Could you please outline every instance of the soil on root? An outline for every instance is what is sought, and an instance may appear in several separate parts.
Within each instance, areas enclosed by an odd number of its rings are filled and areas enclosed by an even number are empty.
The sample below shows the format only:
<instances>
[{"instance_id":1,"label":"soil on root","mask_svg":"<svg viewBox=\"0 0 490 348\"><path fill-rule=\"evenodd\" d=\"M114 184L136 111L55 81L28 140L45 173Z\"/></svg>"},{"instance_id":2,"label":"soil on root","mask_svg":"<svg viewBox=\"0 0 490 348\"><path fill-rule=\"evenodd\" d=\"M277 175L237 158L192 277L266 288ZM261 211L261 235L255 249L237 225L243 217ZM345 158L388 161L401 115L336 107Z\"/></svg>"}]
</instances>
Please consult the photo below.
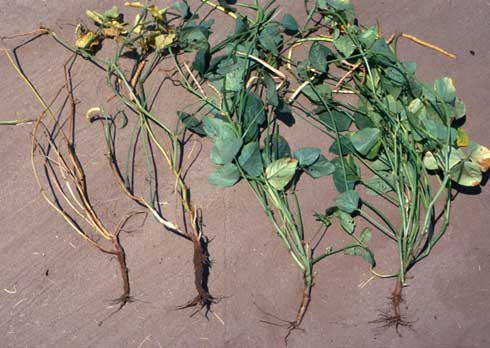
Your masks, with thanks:
<instances>
[{"instance_id":1,"label":"soil on root","mask_svg":"<svg viewBox=\"0 0 490 348\"><path fill-rule=\"evenodd\" d=\"M390 309L386 311L381 311L378 316L378 319L369 322L371 323L379 324L381 328L387 328L394 327L397 333L400 337L402 336L399 330L401 326L412 329L412 324L415 322L408 320L404 314L402 314L401 305L404 301L402 294L403 285L399 278L397 278L395 284L392 294L390 298Z\"/></svg>"},{"instance_id":2,"label":"soil on root","mask_svg":"<svg viewBox=\"0 0 490 348\"><path fill-rule=\"evenodd\" d=\"M193 256L194 276L194 282L197 295L189 302L176 308L178 310L194 307L200 307L190 315L192 316L204 309L204 316L208 319L208 314L211 309L211 304L215 304L220 301L209 293L208 285L209 271L211 267L211 262L209 258L208 247L208 240L204 237L193 237L192 240L194 248Z\"/></svg>"}]
</instances>

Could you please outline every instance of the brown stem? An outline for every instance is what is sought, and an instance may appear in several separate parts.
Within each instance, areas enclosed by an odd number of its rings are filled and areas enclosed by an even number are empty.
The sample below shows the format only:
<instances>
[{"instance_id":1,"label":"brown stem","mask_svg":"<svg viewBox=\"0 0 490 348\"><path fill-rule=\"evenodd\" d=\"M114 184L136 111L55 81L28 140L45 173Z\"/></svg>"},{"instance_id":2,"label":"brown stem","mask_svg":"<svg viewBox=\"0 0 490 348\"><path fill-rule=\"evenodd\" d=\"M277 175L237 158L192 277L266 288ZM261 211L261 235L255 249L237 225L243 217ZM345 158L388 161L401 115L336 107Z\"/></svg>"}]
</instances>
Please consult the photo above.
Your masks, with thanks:
<instances>
[{"instance_id":1,"label":"brown stem","mask_svg":"<svg viewBox=\"0 0 490 348\"><path fill-rule=\"evenodd\" d=\"M393 290L391 299L393 308L394 316L394 318L399 318L397 319L401 320L401 314L400 305L402 301L402 288L403 288L401 280L397 277L396 281L394 290Z\"/></svg>"},{"instance_id":2,"label":"brown stem","mask_svg":"<svg viewBox=\"0 0 490 348\"><path fill-rule=\"evenodd\" d=\"M123 308L127 303L131 301L130 291L129 274L129 270L127 266L126 259L126 255L124 250L121 245L118 236L114 242L116 250L115 256L116 254L120 267L121 275L123 282L123 294L116 300L120 303L119 310Z\"/></svg>"},{"instance_id":3,"label":"brown stem","mask_svg":"<svg viewBox=\"0 0 490 348\"><path fill-rule=\"evenodd\" d=\"M313 285L313 281L311 273L308 271L303 274L304 278L304 286L302 300L295 319L288 327L288 331L284 339L287 346L287 341L292 331L300 329L300 326L303 320L309 305L311 301L311 293Z\"/></svg>"},{"instance_id":4,"label":"brown stem","mask_svg":"<svg viewBox=\"0 0 490 348\"><path fill-rule=\"evenodd\" d=\"M177 309L183 309L196 306L200 306L200 309L205 309L205 314L206 318L212 304L216 303L217 301L209 292L207 285L207 280L209 272L210 264L207 248L207 241L206 239L195 234L191 235L193 246L193 255L194 277L194 282L197 293L196 297L184 305L177 307ZM192 314L193 316L197 311Z\"/></svg>"}]
</instances>

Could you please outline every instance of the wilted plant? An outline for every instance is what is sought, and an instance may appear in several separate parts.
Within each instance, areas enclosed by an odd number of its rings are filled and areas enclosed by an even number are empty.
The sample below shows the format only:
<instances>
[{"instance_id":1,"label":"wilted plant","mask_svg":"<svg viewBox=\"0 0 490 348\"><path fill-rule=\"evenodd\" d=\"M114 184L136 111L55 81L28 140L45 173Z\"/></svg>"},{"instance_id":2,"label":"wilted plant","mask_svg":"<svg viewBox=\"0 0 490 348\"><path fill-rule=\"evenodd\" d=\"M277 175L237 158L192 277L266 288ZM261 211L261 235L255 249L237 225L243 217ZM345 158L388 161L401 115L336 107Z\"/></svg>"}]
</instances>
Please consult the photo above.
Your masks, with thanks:
<instances>
[{"instance_id":1,"label":"wilted plant","mask_svg":"<svg viewBox=\"0 0 490 348\"><path fill-rule=\"evenodd\" d=\"M62 109L59 117L54 114L51 107L51 103L47 104L21 70L15 63L10 53L5 51L6 56L18 74L29 87L43 108L43 112L37 117L29 121L34 123L32 134L31 163L34 176L42 196L55 212L61 216L78 235L102 252L116 256L119 264L123 286L123 293L114 301L119 304L118 311L131 300L129 276L125 252L120 241L120 232L131 217L142 212L132 212L122 217L117 225L110 230L102 220L89 197L88 184L83 165L76 151L74 126L75 106L70 69L74 61L73 56L64 68L65 78L64 90L66 91L69 108L68 115L64 119Z\"/></svg>"},{"instance_id":2,"label":"wilted plant","mask_svg":"<svg viewBox=\"0 0 490 348\"><path fill-rule=\"evenodd\" d=\"M198 49L203 41L207 42L209 27L205 21L197 25L190 17L190 10L186 3L177 1L174 5L179 14L169 12L169 8L160 9L158 6L132 2L125 3L126 6L139 9L140 13L136 15L132 26L124 21L124 17L115 6L102 14L95 11L86 11L87 16L94 22L96 28L92 29L82 23L76 28L77 37L74 47L48 28L42 28L35 32L48 34L64 47L94 64L106 73L108 85L118 99L124 106L112 116L104 112L103 107L93 107L87 111L87 116L90 121L101 120L104 125L111 167L124 192L133 200L145 208L168 230L192 242L194 253L193 259L197 296L179 309L198 305L208 312L210 305L216 301L209 293L207 286L207 276L210 265L207 248L207 238L202 234L200 210L191 201L189 187L184 183L182 163L183 130L172 130L165 121L153 114L151 108L156 95L148 97L145 90L145 83L155 69L171 52L190 51ZM185 213L185 223L183 228L176 223L167 218L158 199L157 187L153 177L155 175L154 148L162 155L165 166L175 181L175 188ZM137 116L133 133L128 149L125 170L121 169L116 154L116 119L122 119L122 129L128 124L128 109ZM134 179L131 168L134 164L138 145L146 156L147 170L146 181L148 189L148 199L135 191ZM106 58L97 55L105 40L112 40L115 44L112 58ZM126 73L127 60L134 61L130 74ZM173 24L179 20L178 26Z\"/></svg>"}]
</instances>

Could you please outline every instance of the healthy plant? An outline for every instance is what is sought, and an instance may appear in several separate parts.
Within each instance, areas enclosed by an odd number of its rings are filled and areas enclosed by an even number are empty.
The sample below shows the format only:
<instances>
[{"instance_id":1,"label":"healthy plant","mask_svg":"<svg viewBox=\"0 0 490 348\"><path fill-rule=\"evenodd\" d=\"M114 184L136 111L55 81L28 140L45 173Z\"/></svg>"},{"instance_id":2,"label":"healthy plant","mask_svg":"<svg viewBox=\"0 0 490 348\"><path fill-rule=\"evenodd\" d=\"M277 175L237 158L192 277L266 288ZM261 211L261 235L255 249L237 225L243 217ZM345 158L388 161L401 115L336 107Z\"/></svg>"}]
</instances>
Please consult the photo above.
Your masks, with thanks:
<instances>
[{"instance_id":1,"label":"healthy plant","mask_svg":"<svg viewBox=\"0 0 490 348\"><path fill-rule=\"evenodd\" d=\"M348 250L362 250L372 257L368 260L374 264L374 258L365 245L368 230L359 238L351 234L353 242L346 246L315 253L319 235L305 232L299 199L296 192L296 186L303 172L314 178L331 175L335 170L335 165L326 159L318 148L305 147L292 152L285 138L281 135L278 115L288 110L285 94L288 84L286 75L278 69L280 63L279 54L283 45L284 33L294 34L298 29L295 20L290 16L285 16L282 24L275 21L277 8L272 7L273 1L262 7L256 2L252 5L238 4L252 13L248 18L230 8L203 1L229 15L236 21L235 31L223 41L203 48L197 53L193 65L194 73L184 66L174 54L175 63L182 78L184 87L201 102L196 112L178 114L185 126L196 133L205 134L213 141L211 161L218 166L208 179L211 184L223 187L233 186L241 179L245 180L261 205L283 244L302 273L304 288L302 299L294 320L285 322L288 332L286 337L301 324L311 299L311 290L314 282L313 269L314 265L329 256ZM348 215L338 211L340 217Z\"/></svg>"},{"instance_id":2,"label":"healthy plant","mask_svg":"<svg viewBox=\"0 0 490 348\"><path fill-rule=\"evenodd\" d=\"M311 172L310 166L321 166L321 175L333 174L333 181L339 193L335 206L316 216L328 228L334 218L338 219L344 231L354 239L354 243L342 249L347 254L361 256L370 263L373 274L385 278L396 278L392 299L392 313L383 313L379 321L396 327L410 324L401 316L400 305L407 272L428 255L447 230L454 189L478 186L490 164L490 151L485 147L470 141L462 126L465 116L464 104L456 95L452 80L445 77L430 85L418 81L415 76L416 62L402 62L396 55L398 38L405 38L454 58L449 52L405 33L382 38L378 26L365 27L358 25L351 2L347 0L319 0L305 3L307 18L302 29L291 15L285 15L281 22L275 21L275 9L271 0L266 6L236 4L255 12L255 19L239 14L234 8L207 3L236 19L236 31L216 47L202 50L193 64L202 80L179 69L189 91L202 100L209 116L203 117L202 128L214 142L211 158L218 167L208 180L212 183L223 186L233 185L241 178L246 179L275 226L276 230L304 275L305 293L296 319L289 328L296 328L301 321L309 300L311 285L311 266L333 252L329 251L316 258L312 257L309 244L305 242L299 205L289 207L288 195L297 203L295 190L300 171ZM333 139L329 152L337 157L329 161L316 149L300 149L292 158L286 142L278 133L276 111L288 110L285 100L293 110ZM374 271L374 255L365 245L372 235L369 227L355 234L355 220L358 216L365 220L394 242L399 257L397 262L399 271L392 275L381 275ZM377 207L378 201L370 196L377 196L393 205L400 212L398 217L390 216ZM293 48L310 44L308 58L302 61L292 59ZM204 96L202 85L206 81L219 95L217 103ZM288 89L288 78L296 79L298 88ZM281 31L294 36L286 42ZM258 146L262 133L265 137L264 147ZM192 118L191 129L200 123ZM302 95L308 99L308 104L298 98ZM215 57L220 50L224 51L223 55Z\"/></svg>"},{"instance_id":3,"label":"healthy plant","mask_svg":"<svg viewBox=\"0 0 490 348\"><path fill-rule=\"evenodd\" d=\"M396 326L411 324L401 314L402 289L407 280L407 274L418 262L427 257L446 231L450 220L451 204L457 190L479 186L483 173L490 167L490 150L471 141L462 127L466 116L464 103L456 96L453 81L447 77L436 80L432 86L419 81L415 76L416 62L400 61L397 55L397 42L401 36L450 56L454 56L439 48L407 34L392 35L389 39L382 38L378 26L365 27L358 24L350 1L324 0L314 2L313 8L307 8L308 18L303 31L316 34L297 40L296 44L311 42L308 59L304 61L290 61L292 48L283 60L294 67L294 75L300 86L294 92L290 100L292 106L323 132L334 140L329 152L336 156L332 161L335 166L333 177L335 186L340 194L336 200L336 206L316 216L327 224L342 211L341 225L350 236L354 233L354 220L357 216L369 222L393 242L398 254L398 273L391 275L375 275L396 280L392 296L392 313L382 313L379 322ZM378 202L373 196L379 197L395 207L399 214L396 218L389 216L375 206ZM304 94L315 107L301 105L296 99L299 94ZM350 249L345 253L370 257L363 249ZM350 94L347 99L340 94Z\"/></svg>"}]
</instances>

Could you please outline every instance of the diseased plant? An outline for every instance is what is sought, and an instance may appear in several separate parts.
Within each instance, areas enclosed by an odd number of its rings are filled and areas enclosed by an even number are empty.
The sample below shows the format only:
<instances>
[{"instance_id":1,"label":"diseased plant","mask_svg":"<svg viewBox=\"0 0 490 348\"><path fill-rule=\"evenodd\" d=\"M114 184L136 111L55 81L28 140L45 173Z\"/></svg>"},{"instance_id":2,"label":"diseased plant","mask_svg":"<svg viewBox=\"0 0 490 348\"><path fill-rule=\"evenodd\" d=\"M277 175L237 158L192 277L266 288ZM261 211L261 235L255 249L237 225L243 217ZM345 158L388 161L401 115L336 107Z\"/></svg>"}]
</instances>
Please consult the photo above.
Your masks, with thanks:
<instances>
[{"instance_id":1,"label":"diseased plant","mask_svg":"<svg viewBox=\"0 0 490 348\"><path fill-rule=\"evenodd\" d=\"M101 107L93 107L87 111L87 117L91 122L102 121L109 153L108 157L114 176L127 196L148 210L155 219L171 232L192 242L194 251L193 260L195 277L196 297L178 309L199 306L208 312L210 307L217 300L208 292L207 280L210 264L207 247L208 240L202 233L200 209L191 201L190 191L184 180L183 155L183 146L186 141L183 129L172 130L168 122L153 113L152 106L159 90L149 97L144 85L160 63L173 52L193 51L206 44L209 33L209 24L202 21L198 26L191 17L190 9L185 2L178 1L173 5L180 13L172 13L169 9L137 2L124 3L128 7L139 9L132 25L124 21L124 17L116 6L103 13L87 10L86 15L96 24L93 29L82 23L76 27L77 38L74 47L48 28L42 28L32 33L47 34L68 50L93 63L106 74L108 84L120 104L120 109L111 116ZM164 165L175 181L175 189L184 210L184 226L180 227L177 223L169 219L158 198L159 193L156 181L156 164L154 150L162 156ZM127 114L132 112L136 117L130 143L128 147L124 169L121 168L116 152L117 132L116 121L121 118L123 129L129 122ZM134 171L138 146L142 150L147 166L147 173L144 181L147 185L147 197L137 192ZM110 58L98 53L106 40L111 40L115 45L110 45L113 54Z\"/></svg>"},{"instance_id":2,"label":"diseased plant","mask_svg":"<svg viewBox=\"0 0 490 348\"><path fill-rule=\"evenodd\" d=\"M75 106L70 70L75 60L71 57L64 67L65 79L64 89L66 93L69 109L66 117L63 117L63 107L57 117L52 110L52 106L45 101L15 62L9 52L5 51L7 58L18 74L28 86L43 108L43 112L37 117L29 120L34 123L32 134L31 161L33 174L42 196L52 209L64 219L74 231L93 246L104 253L116 256L120 267L123 289L123 293L113 301L119 304L118 310L122 309L124 305L132 300L130 292L130 284L125 252L120 241L120 232L131 217L142 212L132 212L125 215L121 218L118 224L111 229L102 221L89 196L88 184L83 165L76 151L74 126ZM20 121L13 121L14 125ZM58 97L62 90L55 96ZM19 123L28 122L24 120Z\"/></svg>"}]
</instances>

